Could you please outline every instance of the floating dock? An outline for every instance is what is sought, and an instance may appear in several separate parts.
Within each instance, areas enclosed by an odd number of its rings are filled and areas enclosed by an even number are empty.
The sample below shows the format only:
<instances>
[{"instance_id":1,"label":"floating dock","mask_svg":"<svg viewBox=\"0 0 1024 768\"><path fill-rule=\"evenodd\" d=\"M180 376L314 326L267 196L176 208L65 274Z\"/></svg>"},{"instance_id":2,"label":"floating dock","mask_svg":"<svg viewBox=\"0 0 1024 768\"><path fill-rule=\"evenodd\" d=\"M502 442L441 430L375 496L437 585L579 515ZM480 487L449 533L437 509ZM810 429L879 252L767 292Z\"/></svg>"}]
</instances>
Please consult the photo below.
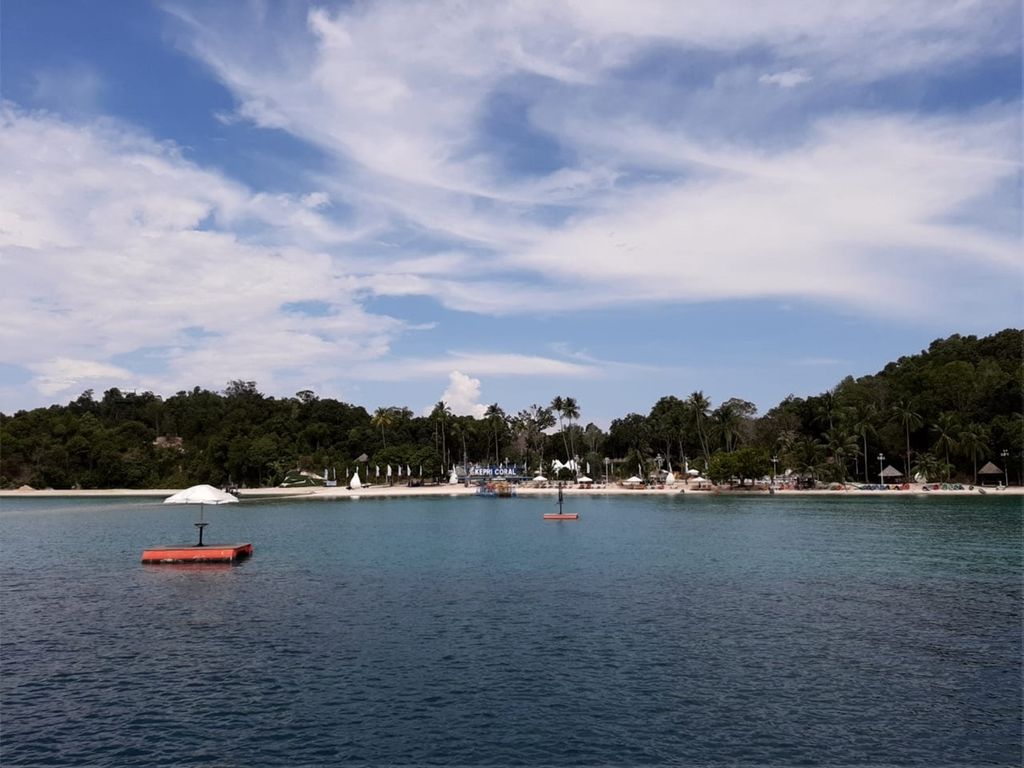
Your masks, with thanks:
<instances>
[{"instance_id":1,"label":"floating dock","mask_svg":"<svg viewBox=\"0 0 1024 768\"><path fill-rule=\"evenodd\" d=\"M143 551L141 562L147 564L203 563L233 563L251 556L253 551L252 543L242 543L229 545L213 544L215 545L154 547Z\"/></svg>"},{"instance_id":2,"label":"floating dock","mask_svg":"<svg viewBox=\"0 0 1024 768\"><path fill-rule=\"evenodd\" d=\"M580 517L578 513L546 513L542 516L546 520L576 520Z\"/></svg>"}]
</instances>

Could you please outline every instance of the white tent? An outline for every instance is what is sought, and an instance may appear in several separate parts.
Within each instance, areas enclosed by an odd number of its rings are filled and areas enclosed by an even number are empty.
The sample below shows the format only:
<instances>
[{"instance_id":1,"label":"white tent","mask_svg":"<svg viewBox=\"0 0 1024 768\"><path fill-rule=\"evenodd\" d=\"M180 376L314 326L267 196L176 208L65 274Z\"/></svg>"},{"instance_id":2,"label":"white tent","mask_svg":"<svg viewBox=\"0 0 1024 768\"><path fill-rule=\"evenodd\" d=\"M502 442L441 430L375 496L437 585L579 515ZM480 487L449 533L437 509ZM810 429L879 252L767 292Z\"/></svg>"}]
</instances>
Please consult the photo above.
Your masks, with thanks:
<instances>
[{"instance_id":1,"label":"white tent","mask_svg":"<svg viewBox=\"0 0 1024 768\"><path fill-rule=\"evenodd\" d=\"M644 481L640 478L636 476L633 476L624 481L625 484L643 484Z\"/></svg>"},{"instance_id":2,"label":"white tent","mask_svg":"<svg viewBox=\"0 0 1024 768\"><path fill-rule=\"evenodd\" d=\"M357 468L351 479L349 485L350 489L356 489L360 488L362 484L359 477L358 470Z\"/></svg>"},{"instance_id":3,"label":"white tent","mask_svg":"<svg viewBox=\"0 0 1024 768\"><path fill-rule=\"evenodd\" d=\"M676 479L675 474L669 471L665 479L665 485L673 485L676 483Z\"/></svg>"},{"instance_id":4,"label":"white tent","mask_svg":"<svg viewBox=\"0 0 1024 768\"><path fill-rule=\"evenodd\" d=\"M448 483L451 485L457 485L459 481L457 473L454 467L453 467L450 475Z\"/></svg>"},{"instance_id":5,"label":"white tent","mask_svg":"<svg viewBox=\"0 0 1024 768\"><path fill-rule=\"evenodd\" d=\"M532 480L532 482L537 483L546 483L548 479L541 474L537 474Z\"/></svg>"},{"instance_id":6,"label":"white tent","mask_svg":"<svg viewBox=\"0 0 1024 768\"><path fill-rule=\"evenodd\" d=\"M580 484L589 484L593 483L593 479L585 475L583 475L578 478L577 482Z\"/></svg>"}]
</instances>

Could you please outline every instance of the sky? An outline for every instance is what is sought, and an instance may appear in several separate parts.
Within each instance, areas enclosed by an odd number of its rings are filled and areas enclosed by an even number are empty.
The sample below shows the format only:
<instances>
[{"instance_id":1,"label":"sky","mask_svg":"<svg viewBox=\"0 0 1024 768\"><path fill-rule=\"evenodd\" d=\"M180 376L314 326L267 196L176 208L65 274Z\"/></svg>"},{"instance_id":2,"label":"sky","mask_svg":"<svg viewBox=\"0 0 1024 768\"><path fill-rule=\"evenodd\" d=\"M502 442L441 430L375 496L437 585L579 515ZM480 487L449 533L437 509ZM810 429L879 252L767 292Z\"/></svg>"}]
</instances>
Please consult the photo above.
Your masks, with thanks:
<instances>
[{"instance_id":1,"label":"sky","mask_svg":"<svg viewBox=\"0 0 1024 768\"><path fill-rule=\"evenodd\" d=\"M791 0L509 0L505 2L110 2L106 0L0 0L0 412L74 401L85 389L173 393L198 386L221 392L231 380L255 381L263 393L285 398L305 389L369 408L399 404L421 414L442 398L459 414L478 413L494 401L511 413L559 395L576 397L584 424L648 411L660 397L702 391L715 403L738 396L766 411L788 395L810 396L954 333L983 335L1020 324L1024 308L1021 212L1021 7L1017 0L858 0L838 4Z\"/></svg>"}]
</instances>

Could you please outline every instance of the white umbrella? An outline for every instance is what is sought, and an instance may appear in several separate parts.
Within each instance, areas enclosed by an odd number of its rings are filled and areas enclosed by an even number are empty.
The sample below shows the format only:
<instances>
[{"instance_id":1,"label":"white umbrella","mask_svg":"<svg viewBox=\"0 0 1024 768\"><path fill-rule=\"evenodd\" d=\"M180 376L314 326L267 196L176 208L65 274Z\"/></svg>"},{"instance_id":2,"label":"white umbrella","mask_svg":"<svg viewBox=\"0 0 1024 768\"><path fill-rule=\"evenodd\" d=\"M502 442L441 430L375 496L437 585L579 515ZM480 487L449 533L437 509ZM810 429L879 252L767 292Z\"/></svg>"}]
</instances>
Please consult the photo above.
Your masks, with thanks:
<instances>
[{"instance_id":1,"label":"white umbrella","mask_svg":"<svg viewBox=\"0 0 1024 768\"><path fill-rule=\"evenodd\" d=\"M642 479L636 476L632 476L624 482L632 484L637 484L644 483Z\"/></svg>"},{"instance_id":2,"label":"white umbrella","mask_svg":"<svg viewBox=\"0 0 1024 768\"><path fill-rule=\"evenodd\" d=\"M228 503L236 503L240 500L233 495L209 485L201 484L180 491L165 499L163 503L168 504L198 504L202 506L206 504L214 505Z\"/></svg>"},{"instance_id":3,"label":"white umbrella","mask_svg":"<svg viewBox=\"0 0 1024 768\"><path fill-rule=\"evenodd\" d=\"M236 503L240 500L236 496L206 484L201 484L182 490L165 499L163 503L168 504L200 504L200 515L199 522L195 524L199 529L199 545L202 546L203 530L207 524L203 520L203 509L206 504L216 505L230 503Z\"/></svg>"},{"instance_id":4,"label":"white umbrella","mask_svg":"<svg viewBox=\"0 0 1024 768\"><path fill-rule=\"evenodd\" d=\"M454 467L453 467L450 474L449 480L449 484L454 485L458 485L458 478L457 473Z\"/></svg>"},{"instance_id":5,"label":"white umbrella","mask_svg":"<svg viewBox=\"0 0 1024 768\"><path fill-rule=\"evenodd\" d=\"M692 477L696 477L700 475L700 471L695 469L688 469L687 471L686 469L686 474Z\"/></svg>"},{"instance_id":6,"label":"white umbrella","mask_svg":"<svg viewBox=\"0 0 1024 768\"><path fill-rule=\"evenodd\" d=\"M589 477L585 475L579 477L577 482L580 483L591 483L594 481Z\"/></svg>"},{"instance_id":7,"label":"white umbrella","mask_svg":"<svg viewBox=\"0 0 1024 768\"><path fill-rule=\"evenodd\" d=\"M358 472L357 468L351 479L349 485L350 489L357 489L361 487L361 483Z\"/></svg>"}]
</instances>

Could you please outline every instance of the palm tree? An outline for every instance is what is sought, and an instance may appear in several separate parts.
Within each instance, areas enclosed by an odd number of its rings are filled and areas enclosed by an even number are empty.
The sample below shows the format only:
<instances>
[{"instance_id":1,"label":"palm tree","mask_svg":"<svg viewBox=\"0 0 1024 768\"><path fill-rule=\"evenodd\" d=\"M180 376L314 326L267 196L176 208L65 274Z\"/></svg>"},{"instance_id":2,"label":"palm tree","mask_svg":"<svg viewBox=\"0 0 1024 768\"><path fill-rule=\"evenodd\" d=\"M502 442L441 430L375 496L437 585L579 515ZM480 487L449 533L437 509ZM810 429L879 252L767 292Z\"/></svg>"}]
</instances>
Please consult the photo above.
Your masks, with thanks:
<instances>
[{"instance_id":1,"label":"palm tree","mask_svg":"<svg viewBox=\"0 0 1024 768\"><path fill-rule=\"evenodd\" d=\"M907 478L911 477L910 430L918 428L923 424L923 420L920 414L915 411L913 402L909 400L900 400L892 408L893 413L905 429L906 443L906 466Z\"/></svg>"},{"instance_id":2,"label":"palm tree","mask_svg":"<svg viewBox=\"0 0 1024 768\"><path fill-rule=\"evenodd\" d=\"M575 472L577 476L580 474L575 452L574 439L574 420L579 418L580 414L579 408L577 402L573 397L568 396L563 399L563 412L569 423L570 458L577 464Z\"/></svg>"},{"instance_id":3,"label":"palm tree","mask_svg":"<svg viewBox=\"0 0 1024 768\"><path fill-rule=\"evenodd\" d=\"M494 430L495 444L495 464L500 464L499 428L505 424L506 415L497 403L495 403L487 407L484 416L485 419Z\"/></svg>"},{"instance_id":4,"label":"palm tree","mask_svg":"<svg viewBox=\"0 0 1024 768\"><path fill-rule=\"evenodd\" d=\"M715 431L721 439L726 452L732 452L738 439L742 422L742 416L732 401L725 401L713 412L712 417Z\"/></svg>"},{"instance_id":5,"label":"palm tree","mask_svg":"<svg viewBox=\"0 0 1024 768\"><path fill-rule=\"evenodd\" d=\"M956 449L957 443L954 437L958 430L959 426L956 417L952 414L947 412L939 415L938 419L932 427L933 431L937 434L935 449L944 451L946 470L946 481L949 482L949 472L950 466L949 455L951 449Z\"/></svg>"},{"instance_id":6,"label":"palm tree","mask_svg":"<svg viewBox=\"0 0 1024 768\"><path fill-rule=\"evenodd\" d=\"M851 426L854 432L863 439L864 474L864 482L869 484L869 465L867 443L869 435L878 435L874 424L878 414L878 408L872 403L856 405L851 412Z\"/></svg>"},{"instance_id":7,"label":"palm tree","mask_svg":"<svg viewBox=\"0 0 1024 768\"><path fill-rule=\"evenodd\" d=\"M834 463L839 472L839 479L843 481L846 477L846 464L849 456L857 451L856 437L840 427L836 427L827 431L823 435L828 448L832 453Z\"/></svg>"},{"instance_id":8,"label":"palm tree","mask_svg":"<svg viewBox=\"0 0 1024 768\"><path fill-rule=\"evenodd\" d=\"M452 416L452 412L449 406L443 400L436 403L431 413L431 417L435 422L435 443L438 429L440 426L442 474L445 471L448 464L446 442L446 430L447 419Z\"/></svg>"},{"instance_id":9,"label":"palm tree","mask_svg":"<svg viewBox=\"0 0 1024 768\"><path fill-rule=\"evenodd\" d=\"M393 408L379 407L374 413L371 419L371 424L376 427L379 427L381 431L383 447L386 447L385 429L393 426L395 420Z\"/></svg>"},{"instance_id":10,"label":"palm tree","mask_svg":"<svg viewBox=\"0 0 1024 768\"><path fill-rule=\"evenodd\" d=\"M710 406L710 400L706 397L702 391L694 391L689 397L686 402L687 407L691 416L694 421L699 440L706 462L710 461L710 453L708 443L707 434L704 427L704 422L708 417Z\"/></svg>"},{"instance_id":11,"label":"palm tree","mask_svg":"<svg viewBox=\"0 0 1024 768\"><path fill-rule=\"evenodd\" d=\"M959 433L959 446L967 453L971 455L973 463L973 484L978 485L978 469L977 465L979 456L985 456L988 450L988 434L986 429L979 424L970 423Z\"/></svg>"},{"instance_id":12,"label":"palm tree","mask_svg":"<svg viewBox=\"0 0 1024 768\"><path fill-rule=\"evenodd\" d=\"M551 410L558 415L559 430L562 437L565 450L568 459L569 448L566 439L563 422L565 407L565 403L562 396L556 396L551 403Z\"/></svg>"},{"instance_id":13,"label":"palm tree","mask_svg":"<svg viewBox=\"0 0 1024 768\"><path fill-rule=\"evenodd\" d=\"M914 476L920 476L926 479L935 477L944 472L948 475L948 464L945 468L940 461L933 454L926 452L918 455L917 461L912 470Z\"/></svg>"}]
</instances>

